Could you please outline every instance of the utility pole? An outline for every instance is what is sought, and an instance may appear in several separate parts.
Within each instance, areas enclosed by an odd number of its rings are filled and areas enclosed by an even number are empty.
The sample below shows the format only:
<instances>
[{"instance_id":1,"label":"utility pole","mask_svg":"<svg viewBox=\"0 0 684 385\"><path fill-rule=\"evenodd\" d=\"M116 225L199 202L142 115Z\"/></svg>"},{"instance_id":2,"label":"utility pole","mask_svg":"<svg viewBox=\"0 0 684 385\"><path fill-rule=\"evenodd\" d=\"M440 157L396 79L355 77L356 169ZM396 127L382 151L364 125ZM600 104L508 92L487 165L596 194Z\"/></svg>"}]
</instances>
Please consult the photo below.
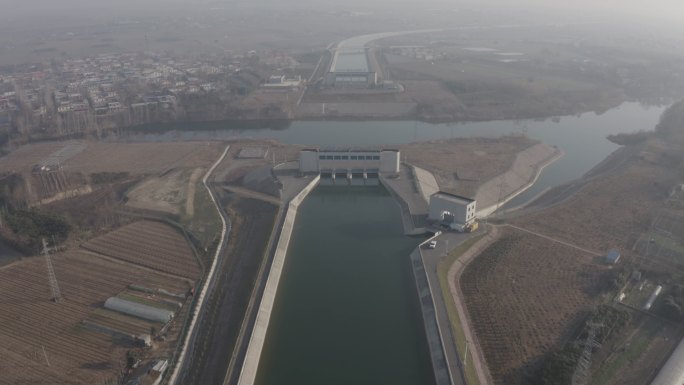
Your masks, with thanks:
<instances>
[{"instance_id":1,"label":"utility pole","mask_svg":"<svg viewBox=\"0 0 684 385\"><path fill-rule=\"evenodd\" d=\"M42 240L43 248L43 253L45 257L48 273L49 283L52 295L52 301L59 303L62 299L61 293L58 284L52 263L47 244L47 242L44 237Z\"/></svg>"}]
</instances>

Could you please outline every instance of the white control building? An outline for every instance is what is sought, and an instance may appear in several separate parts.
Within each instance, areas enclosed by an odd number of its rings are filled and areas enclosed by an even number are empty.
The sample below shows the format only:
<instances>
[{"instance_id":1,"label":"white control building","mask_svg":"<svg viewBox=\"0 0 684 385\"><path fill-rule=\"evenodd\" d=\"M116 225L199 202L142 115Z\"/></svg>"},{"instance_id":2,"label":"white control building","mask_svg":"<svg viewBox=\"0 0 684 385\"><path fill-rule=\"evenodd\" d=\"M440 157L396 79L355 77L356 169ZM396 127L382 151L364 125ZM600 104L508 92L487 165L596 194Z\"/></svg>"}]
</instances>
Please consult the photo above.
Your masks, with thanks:
<instances>
[{"instance_id":1,"label":"white control building","mask_svg":"<svg viewBox=\"0 0 684 385\"><path fill-rule=\"evenodd\" d=\"M458 228L464 227L472 224L476 219L476 201L472 199L449 193L441 191L434 194L430 197L428 219L447 223L453 225Z\"/></svg>"}]
</instances>

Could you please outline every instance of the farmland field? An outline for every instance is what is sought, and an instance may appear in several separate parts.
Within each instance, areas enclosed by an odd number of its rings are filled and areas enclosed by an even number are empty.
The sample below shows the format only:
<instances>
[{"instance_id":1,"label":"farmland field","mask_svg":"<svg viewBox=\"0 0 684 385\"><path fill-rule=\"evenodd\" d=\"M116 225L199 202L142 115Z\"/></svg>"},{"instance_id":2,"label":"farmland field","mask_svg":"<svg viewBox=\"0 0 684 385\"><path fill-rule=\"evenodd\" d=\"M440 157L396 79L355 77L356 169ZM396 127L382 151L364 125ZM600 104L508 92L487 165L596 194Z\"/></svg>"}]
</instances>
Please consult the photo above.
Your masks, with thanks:
<instances>
[{"instance_id":1,"label":"farmland field","mask_svg":"<svg viewBox=\"0 0 684 385\"><path fill-rule=\"evenodd\" d=\"M199 265L186 240L180 232L168 225L160 222L150 221L139 221L84 243L82 247L87 250L121 260L190 279L198 279L201 273Z\"/></svg>"},{"instance_id":2,"label":"farmland field","mask_svg":"<svg viewBox=\"0 0 684 385\"><path fill-rule=\"evenodd\" d=\"M526 383L530 376L535 376L541 358L559 348L576 330L586 315L598 301L610 273L607 269L593 263L592 257L578 250L531 235L506 229L499 240L483 251L465 270L461 282L468 311L495 383L510 385Z\"/></svg>"},{"instance_id":3,"label":"farmland field","mask_svg":"<svg viewBox=\"0 0 684 385\"><path fill-rule=\"evenodd\" d=\"M0 333L0 384L103 384L106 379L114 378L120 369L119 365L130 346L107 335L87 330L80 322L99 309L106 299L117 294L131 284L163 288L169 291L184 293L191 286L189 282L128 264L111 261L83 251L75 251L54 255L53 263L63 298L61 303L51 303L45 261L40 257L28 258L0 268L0 322L3 326Z\"/></svg>"},{"instance_id":4,"label":"farmland field","mask_svg":"<svg viewBox=\"0 0 684 385\"><path fill-rule=\"evenodd\" d=\"M224 144L217 142L174 142L152 143L127 143L83 142L85 146L83 150L60 163L69 172L78 172L86 174L105 171L116 172L129 172L135 174L158 173L175 168L186 168L203 167L212 163L220 154ZM78 142L45 142L25 145L5 156L0 159L0 171L30 171L33 166L51 159L62 150Z\"/></svg>"}]
</instances>

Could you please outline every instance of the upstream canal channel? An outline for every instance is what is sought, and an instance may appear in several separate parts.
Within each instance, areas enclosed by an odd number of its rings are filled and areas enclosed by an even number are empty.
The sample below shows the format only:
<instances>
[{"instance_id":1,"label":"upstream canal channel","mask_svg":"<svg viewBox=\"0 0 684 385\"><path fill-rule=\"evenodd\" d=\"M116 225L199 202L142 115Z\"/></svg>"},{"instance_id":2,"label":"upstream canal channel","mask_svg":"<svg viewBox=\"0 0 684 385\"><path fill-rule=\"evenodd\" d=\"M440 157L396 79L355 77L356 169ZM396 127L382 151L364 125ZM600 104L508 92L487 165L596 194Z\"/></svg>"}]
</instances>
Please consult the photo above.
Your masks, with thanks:
<instances>
[{"instance_id":1,"label":"upstream canal channel","mask_svg":"<svg viewBox=\"0 0 684 385\"><path fill-rule=\"evenodd\" d=\"M431 363L410 263L409 256L423 238L404 236L400 212L396 202L382 186L352 186L348 187L318 186L304 201L299 209L258 368L256 385L332 385L421 384L428 385L434 383Z\"/></svg>"}]
</instances>

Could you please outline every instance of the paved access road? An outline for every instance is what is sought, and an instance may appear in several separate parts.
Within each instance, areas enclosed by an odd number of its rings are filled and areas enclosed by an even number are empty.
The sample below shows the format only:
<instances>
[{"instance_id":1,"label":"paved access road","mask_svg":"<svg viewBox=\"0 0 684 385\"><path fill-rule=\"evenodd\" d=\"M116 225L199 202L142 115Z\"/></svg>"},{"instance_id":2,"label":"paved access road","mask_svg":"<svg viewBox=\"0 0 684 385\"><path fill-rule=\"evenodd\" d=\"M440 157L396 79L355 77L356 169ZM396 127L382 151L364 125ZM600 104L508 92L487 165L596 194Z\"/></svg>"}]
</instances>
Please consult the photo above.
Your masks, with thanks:
<instances>
[{"instance_id":1,"label":"paved access road","mask_svg":"<svg viewBox=\"0 0 684 385\"><path fill-rule=\"evenodd\" d=\"M472 236L478 235L480 233L463 233L447 232L436 238L438 246L434 249L430 249L423 246L421 250L426 273L428 277L428 281L431 289L438 323L442 337L442 345L445 353L452 377L453 384L458 385L466 385L461 359L458 353L451 327L445 302L442 292L437 271L440 262L446 255Z\"/></svg>"}]
</instances>

